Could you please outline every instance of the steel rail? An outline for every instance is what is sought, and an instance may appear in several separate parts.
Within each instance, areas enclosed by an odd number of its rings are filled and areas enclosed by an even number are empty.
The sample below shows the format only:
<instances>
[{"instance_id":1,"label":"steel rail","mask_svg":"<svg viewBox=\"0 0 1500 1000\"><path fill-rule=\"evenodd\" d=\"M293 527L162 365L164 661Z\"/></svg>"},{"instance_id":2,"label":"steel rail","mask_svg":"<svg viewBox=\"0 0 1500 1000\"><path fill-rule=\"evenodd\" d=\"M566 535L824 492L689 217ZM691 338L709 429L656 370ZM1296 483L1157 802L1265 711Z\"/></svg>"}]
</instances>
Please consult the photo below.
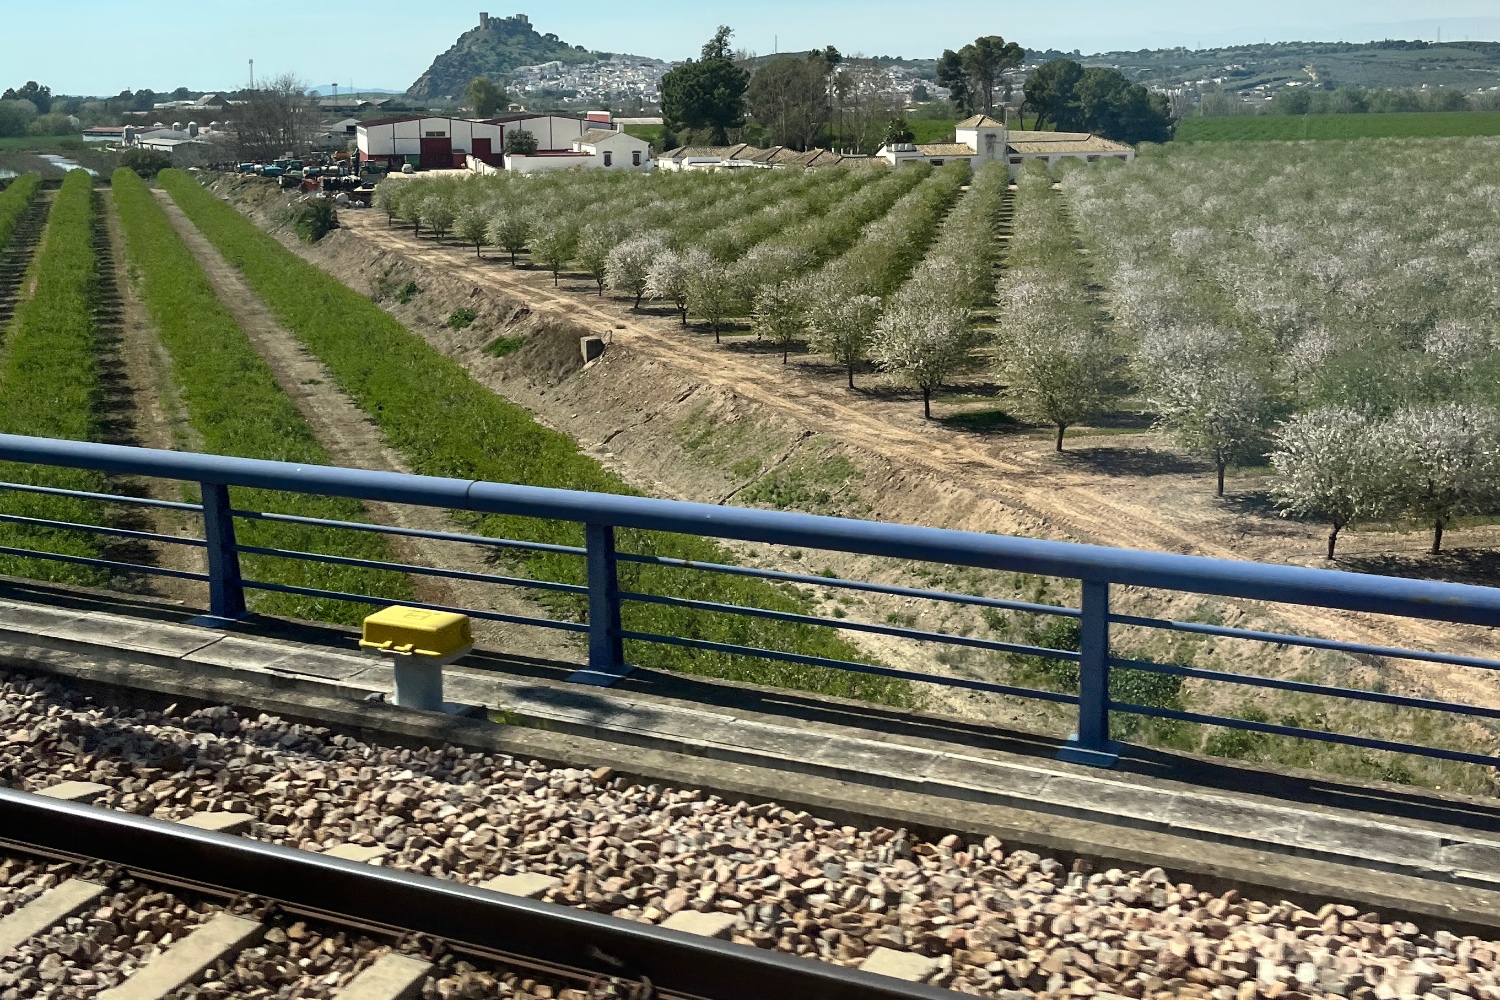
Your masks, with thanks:
<instances>
[{"instance_id":1,"label":"steel rail","mask_svg":"<svg viewBox=\"0 0 1500 1000\"><path fill-rule=\"evenodd\" d=\"M1292 726L1139 705L1114 701L1111 706L1112 710L1145 716L1296 738L1398 753L1413 754L1491 767L1500 766L1500 756L1483 755L1431 746L1406 744L1372 737L1362 737Z\"/></svg>"},{"instance_id":2,"label":"steel rail","mask_svg":"<svg viewBox=\"0 0 1500 1000\"><path fill-rule=\"evenodd\" d=\"M586 550L580 547L497 538L486 536L359 522L315 518L271 512L258 512L236 509L230 512L237 518L280 523L299 524L323 528L334 528L407 537L416 537L457 543L581 556L586 555Z\"/></svg>"},{"instance_id":3,"label":"steel rail","mask_svg":"<svg viewBox=\"0 0 1500 1000\"><path fill-rule=\"evenodd\" d=\"M177 536L145 531L59 521L18 515L0 514L0 523L6 523L73 531L79 531L140 541L149 541L167 544L176 544L193 547L206 547L207 543L202 539L189 536Z\"/></svg>"},{"instance_id":4,"label":"steel rail","mask_svg":"<svg viewBox=\"0 0 1500 1000\"><path fill-rule=\"evenodd\" d=\"M73 499L85 499L202 513L202 506L198 504L90 492L7 482L0 482L0 489L44 495L64 496Z\"/></svg>"},{"instance_id":5,"label":"steel rail","mask_svg":"<svg viewBox=\"0 0 1500 1000\"><path fill-rule=\"evenodd\" d=\"M436 577L465 581L574 594L587 594L588 590L585 586L465 571L444 569L411 564L332 555L320 553L253 546L238 545L234 548L240 553L276 558L318 562L327 564Z\"/></svg>"},{"instance_id":6,"label":"steel rail","mask_svg":"<svg viewBox=\"0 0 1500 1000\"><path fill-rule=\"evenodd\" d=\"M951 1000L952 992L825 963L502 894L462 884L369 865L8 789L0 789L0 828L11 839L131 869L163 873L190 882L428 935L444 940L598 974L648 981L660 991L712 1000L761 1000L771 997L858 1000Z\"/></svg>"},{"instance_id":7,"label":"steel rail","mask_svg":"<svg viewBox=\"0 0 1500 1000\"><path fill-rule=\"evenodd\" d=\"M1060 660L1076 661L1081 657L1078 652L1031 645L975 638L861 621L808 615L661 595L622 591L619 596L624 601L653 604L707 612L759 618L793 624L848 630L908 639L915 641L937 643Z\"/></svg>"},{"instance_id":8,"label":"steel rail","mask_svg":"<svg viewBox=\"0 0 1500 1000\"><path fill-rule=\"evenodd\" d=\"M128 572L139 572L153 575L204 582L211 580L209 574L167 569L153 566L36 550L23 549L7 546L0 546L0 555L5 555L54 561L105 569L112 569Z\"/></svg>"},{"instance_id":9,"label":"steel rail","mask_svg":"<svg viewBox=\"0 0 1500 1000\"><path fill-rule=\"evenodd\" d=\"M457 613L484 620L578 632L587 632L589 627L581 624L551 619L544 619L420 602L402 599L402 606L435 611ZM245 588L270 592L329 599L378 606L389 606L391 598L256 581L247 579L242 582Z\"/></svg>"},{"instance_id":10,"label":"steel rail","mask_svg":"<svg viewBox=\"0 0 1500 1000\"><path fill-rule=\"evenodd\" d=\"M1500 627L1500 590L1471 585L1257 563L925 527L610 494L583 493L557 489L134 448L0 434L0 460L106 472L466 510L837 551L1201 594Z\"/></svg>"},{"instance_id":11,"label":"steel rail","mask_svg":"<svg viewBox=\"0 0 1500 1000\"><path fill-rule=\"evenodd\" d=\"M1399 647L1387 647L1271 632L1241 629L1230 627L1126 615L1112 614L1109 621L1116 624L1267 643L1328 650L1346 653L1500 670L1500 661L1486 658L1407 649Z\"/></svg>"},{"instance_id":12,"label":"steel rail","mask_svg":"<svg viewBox=\"0 0 1500 1000\"><path fill-rule=\"evenodd\" d=\"M1080 610L1073 608L973 595L906 587L805 574L799 574L732 565L692 561L668 557L639 555L621 552L617 556L618 561L741 576L831 588L836 588L1013 611L1079 619Z\"/></svg>"}]
</instances>

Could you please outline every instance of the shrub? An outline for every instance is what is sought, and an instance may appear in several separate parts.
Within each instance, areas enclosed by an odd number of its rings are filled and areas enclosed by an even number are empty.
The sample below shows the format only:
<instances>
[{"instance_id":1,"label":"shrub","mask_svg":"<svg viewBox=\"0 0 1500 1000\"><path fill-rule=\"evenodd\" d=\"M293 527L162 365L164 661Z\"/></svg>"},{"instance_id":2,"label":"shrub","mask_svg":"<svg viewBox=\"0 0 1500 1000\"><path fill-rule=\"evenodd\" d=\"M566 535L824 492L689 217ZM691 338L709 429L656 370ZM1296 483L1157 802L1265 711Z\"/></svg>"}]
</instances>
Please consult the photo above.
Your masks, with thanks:
<instances>
[{"instance_id":1,"label":"shrub","mask_svg":"<svg viewBox=\"0 0 1500 1000\"><path fill-rule=\"evenodd\" d=\"M172 166L171 155L157 150L137 147L128 150L120 156L120 165L147 179L154 178L159 172Z\"/></svg>"},{"instance_id":2,"label":"shrub","mask_svg":"<svg viewBox=\"0 0 1500 1000\"><path fill-rule=\"evenodd\" d=\"M464 329L473 324L476 318L476 312L472 309L465 306L452 312L445 323L450 328L456 330Z\"/></svg>"},{"instance_id":3,"label":"shrub","mask_svg":"<svg viewBox=\"0 0 1500 1000\"><path fill-rule=\"evenodd\" d=\"M303 241L309 243L316 243L329 233L340 227L335 206L331 199L323 198L311 198L299 204L294 213L293 224L295 230Z\"/></svg>"}]
</instances>

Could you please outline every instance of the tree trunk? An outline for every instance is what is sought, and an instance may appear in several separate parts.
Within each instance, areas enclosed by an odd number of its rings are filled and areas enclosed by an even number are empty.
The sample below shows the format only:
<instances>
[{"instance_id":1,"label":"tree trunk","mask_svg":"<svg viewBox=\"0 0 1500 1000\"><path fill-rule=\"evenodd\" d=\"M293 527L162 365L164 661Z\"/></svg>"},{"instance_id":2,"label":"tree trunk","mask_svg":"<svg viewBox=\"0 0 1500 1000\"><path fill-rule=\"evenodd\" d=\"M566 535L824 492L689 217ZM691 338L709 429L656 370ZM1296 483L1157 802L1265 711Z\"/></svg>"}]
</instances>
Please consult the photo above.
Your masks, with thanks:
<instances>
[{"instance_id":1,"label":"tree trunk","mask_svg":"<svg viewBox=\"0 0 1500 1000\"><path fill-rule=\"evenodd\" d=\"M784 345L783 358L783 363L785 366L788 362L789 350L789 345Z\"/></svg>"},{"instance_id":2,"label":"tree trunk","mask_svg":"<svg viewBox=\"0 0 1500 1000\"><path fill-rule=\"evenodd\" d=\"M482 245L476 242L476 258L482 259Z\"/></svg>"},{"instance_id":3,"label":"tree trunk","mask_svg":"<svg viewBox=\"0 0 1500 1000\"><path fill-rule=\"evenodd\" d=\"M1222 498L1224 495L1225 486L1224 488L1225 472L1227 463L1220 461L1217 465L1217 497Z\"/></svg>"},{"instance_id":4,"label":"tree trunk","mask_svg":"<svg viewBox=\"0 0 1500 1000\"><path fill-rule=\"evenodd\" d=\"M717 344L721 343L719 327L717 323L714 323L712 328L715 336L715 343Z\"/></svg>"},{"instance_id":5,"label":"tree trunk","mask_svg":"<svg viewBox=\"0 0 1500 1000\"><path fill-rule=\"evenodd\" d=\"M1437 519L1434 524L1434 530L1433 541L1430 554L1435 555L1440 554L1444 528L1444 523L1442 519Z\"/></svg>"},{"instance_id":6,"label":"tree trunk","mask_svg":"<svg viewBox=\"0 0 1500 1000\"><path fill-rule=\"evenodd\" d=\"M685 306L679 308L681 320L681 324L683 328L687 328L687 312Z\"/></svg>"},{"instance_id":7,"label":"tree trunk","mask_svg":"<svg viewBox=\"0 0 1500 1000\"><path fill-rule=\"evenodd\" d=\"M555 270L554 271L554 285L556 288L559 284L560 272Z\"/></svg>"},{"instance_id":8,"label":"tree trunk","mask_svg":"<svg viewBox=\"0 0 1500 1000\"><path fill-rule=\"evenodd\" d=\"M635 298L634 311L639 311L642 297L642 293L637 293Z\"/></svg>"},{"instance_id":9,"label":"tree trunk","mask_svg":"<svg viewBox=\"0 0 1500 1000\"><path fill-rule=\"evenodd\" d=\"M1061 423L1057 425L1057 430L1055 446L1055 450L1060 453L1063 451L1064 436L1066 425Z\"/></svg>"},{"instance_id":10,"label":"tree trunk","mask_svg":"<svg viewBox=\"0 0 1500 1000\"><path fill-rule=\"evenodd\" d=\"M1336 522L1332 526L1328 538L1327 547L1326 560L1333 561L1335 557L1335 549L1338 536L1342 525Z\"/></svg>"},{"instance_id":11,"label":"tree trunk","mask_svg":"<svg viewBox=\"0 0 1500 1000\"><path fill-rule=\"evenodd\" d=\"M929 420L931 419L930 400L931 391L930 387L924 386L923 389L924 413L924 418Z\"/></svg>"},{"instance_id":12,"label":"tree trunk","mask_svg":"<svg viewBox=\"0 0 1500 1000\"><path fill-rule=\"evenodd\" d=\"M854 363L850 362L847 367L848 386L851 390L855 388L854 375Z\"/></svg>"}]
</instances>

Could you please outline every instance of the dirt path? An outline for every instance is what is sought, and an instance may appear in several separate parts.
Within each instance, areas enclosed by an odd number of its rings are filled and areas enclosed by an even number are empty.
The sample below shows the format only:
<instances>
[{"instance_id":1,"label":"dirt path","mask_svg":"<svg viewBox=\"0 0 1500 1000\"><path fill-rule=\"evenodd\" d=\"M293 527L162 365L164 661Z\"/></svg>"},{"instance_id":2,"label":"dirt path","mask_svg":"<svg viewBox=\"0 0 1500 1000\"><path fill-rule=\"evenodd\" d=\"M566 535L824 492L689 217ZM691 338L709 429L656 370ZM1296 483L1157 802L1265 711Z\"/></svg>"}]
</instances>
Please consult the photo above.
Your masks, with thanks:
<instances>
[{"instance_id":1,"label":"dirt path","mask_svg":"<svg viewBox=\"0 0 1500 1000\"><path fill-rule=\"evenodd\" d=\"M4 333L21 301L30 295L34 287L35 277L31 265L40 244L55 191L45 189L36 193L32 203L20 219L9 241L0 253L0 336Z\"/></svg>"},{"instance_id":2,"label":"dirt path","mask_svg":"<svg viewBox=\"0 0 1500 1000\"><path fill-rule=\"evenodd\" d=\"M162 190L155 192L171 221L205 271L217 295L270 366L279 385L299 409L334 462L349 467L407 473L411 471L368 416L341 391L326 368L306 352L296 337L279 323L239 275ZM536 617L549 617L544 609L507 588L472 582L416 576L413 580L418 598L424 602ZM476 639L485 646L527 656L579 661L581 645L549 631L493 622L475 622ZM396 558L411 564L443 567L469 572L493 572L486 549L419 538L387 536ZM366 501L366 506L379 523L428 531L459 531L442 510Z\"/></svg>"},{"instance_id":3,"label":"dirt path","mask_svg":"<svg viewBox=\"0 0 1500 1000\"><path fill-rule=\"evenodd\" d=\"M1152 434L1132 434L1127 445L1109 434L1069 439L1067 453L1055 455L1046 439L1021 434L978 435L922 420L920 404L906 396L864 387L852 393L834 381L837 375L816 364L786 364L744 342L714 346L711 337L681 330L674 319L632 312L628 304L589 294L593 286L566 279L555 289L550 274L512 268L506 263L388 227L382 215L371 212L345 212L341 224L368 247L395 253L450 276L522 301L534 312L571 319L692 383L731 391L796 425L887 459L898 475L928 479L954 499L947 508L882 511L880 516L938 524L964 513L962 527L1123 547L1234 559L1318 565L1319 528L1213 501L1207 474ZM1272 609L1306 633L1375 645L1413 646L1495 657L1497 647L1493 630L1407 620L1381 619L1328 610L1298 609L1291 616ZM1434 691L1453 699L1500 705L1500 680L1485 673L1389 661L1393 689ZM1420 550L1421 537L1371 533L1355 534L1343 544L1349 556ZM1500 529L1471 529L1473 542L1500 541ZM648 410L661 401L641 398L640 409Z\"/></svg>"}]
</instances>

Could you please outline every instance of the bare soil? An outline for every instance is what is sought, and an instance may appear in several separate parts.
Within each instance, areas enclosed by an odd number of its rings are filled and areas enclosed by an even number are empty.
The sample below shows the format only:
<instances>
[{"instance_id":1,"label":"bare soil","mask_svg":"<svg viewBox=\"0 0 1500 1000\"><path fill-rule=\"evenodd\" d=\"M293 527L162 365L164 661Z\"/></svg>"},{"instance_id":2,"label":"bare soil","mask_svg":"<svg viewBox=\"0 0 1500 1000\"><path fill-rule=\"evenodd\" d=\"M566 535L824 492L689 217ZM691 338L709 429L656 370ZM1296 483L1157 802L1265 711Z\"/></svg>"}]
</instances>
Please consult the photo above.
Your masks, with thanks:
<instances>
[{"instance_id":1,"label":"bare soil","mask_svg":"<svg viewBox=\"0 0 1500 1000\"><path fill-rule=\"evenodd\" d=\"M566 434L637 487L668 498L772 506L919 524L1225 558L1323 567L1324 529L1276 517L1264 494L1264 470L1241 470L1230 478L1227 498L1214 499L1211 469L1150 430L1146 419L1127 413L1069 433L1066 452L1054 453L1051 430L1019 426L1003 415L1003 386L982 369L964 377L934 402L934 420L923 420L920 398L864 370L849 391L842 370L813 354L793 354L789 363L747 335L726 336L719 346L708 331L682 327L675 314L604 295L583 275L564 275L558 288L548 272L511 267L507 259L389 227L383 213L350 210L339 214L343 228L311 248L281 234L287 246L373 298L484 384ZM1116 605L1129 611L1187 618L1206 609L1228 625L1279 629L1358 642L1496 656L1494 630L1319 610L1148 593L1120 587ZM1462 547L1434 561L1421 535L1369 529L1342 538L1338 567L1494 583L1496 564L1486 551L1500 543L1500 526L1480 526L1453 533ZM1342 680L1493 705L1500 704L1500 685L1487 673L1368 657ZM1270 657L1248 644L1221 643L1219 664L1286 676L1306 669L1309 657L1290 649ZM800 567L909 583L918 571L820 552ZM274 232L275 192L230 182L219 188ZM943 694L947 708L1007 722L993 699ZM602 359L583 369L576 338L599 335L610 343ZM497 336L522 338L524 348L499 358L484 350ZM964 625L945 611L918 613L920 627ZM475 323L456 331L445 322L460 306L475 310ZM911 662L912 668L964 673L962 665ZM758 561L797 568L786 555L761 552ZM906 604L860 600L877 615ZM394 293L409 281L420 290L403 304Z\"/></svg>"},{"instance_id":2,"label":"bare soil","mask_svg":"<svg viewBox=\"0 0 1500 1000\"><path fill-rule=\"evenodd\" d=\"M375 423L341 390L325 367L305 351L292 333L281 326L240 275L203 236L163 190L154 192L177 230L206 273L213 289L270 367L280 387L296 405L336 464L357 468L410 473L399 453L389 446ZM416 594L421 602L531 617L548 617L544 609L509 589L482 583L414 575ZM572 638L543 630L499 622L476 621L474 635L481 644L541 658L578 662L581 648ZM486 548L415 537L387 536L396 559L409 564L439 566L476 574L491 571ZM459 529L443 510L367 501L366 505L376 522L416 530L452 532Z\"/></svg>"}]
</instances>

